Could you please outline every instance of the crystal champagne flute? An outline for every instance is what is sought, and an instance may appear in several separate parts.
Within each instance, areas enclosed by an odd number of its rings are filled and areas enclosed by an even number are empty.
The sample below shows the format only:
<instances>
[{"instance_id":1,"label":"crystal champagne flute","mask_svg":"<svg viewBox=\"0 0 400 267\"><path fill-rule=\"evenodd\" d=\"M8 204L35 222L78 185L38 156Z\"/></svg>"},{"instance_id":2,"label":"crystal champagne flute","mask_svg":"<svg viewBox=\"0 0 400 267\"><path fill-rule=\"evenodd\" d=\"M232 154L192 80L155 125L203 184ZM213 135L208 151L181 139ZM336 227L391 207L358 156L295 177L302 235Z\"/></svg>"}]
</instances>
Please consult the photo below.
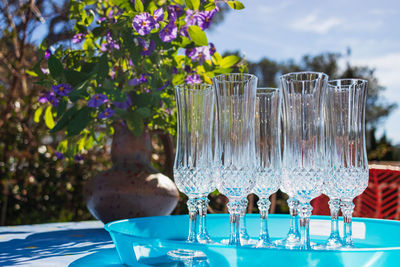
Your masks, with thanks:
<instances>
[{"instance_id":1,"label":"crystal champagne flute","mask_svg":"<svg viewBox=\"0 0 400 267\"><path fill-rule=\"evenodd\" d=\"M294 196L300 203L298 211L300 218L300 232L301 236L300 245L300 249L307 250L311 250L309 231L309 222L312 209L310 201L321 194L326 165L325 154L323 109L325 102L325 97L328 78L327 74L316 72L298 72L284 75L280 77L282 89L283 111L283 141L282 182L283 186L291 196Z\"/></svg>"},{"instance_id":2,"label":"crystal champagne flute","mask_svg":"<svg viewBox=\"0 0 400 267\"><path fill-rule=\"evenodd\" d=\"M207 242L210 240L207 233L206 226L206 209L208 201L207 196L214 188L212 168L213 163L212 148L212 133L213 117L214 95L212 86L205 84L182 84L175 87L178 118L177 145L174 167L174 176L175 182L179 190L188 196L189 224L189 230L187 242L191 243L198 242ZM169 255L178 258L188 258L197 256L194 251L180 250L170 251ZM200 235L197 235L197 220L198 210L200 213Z\"/></svg>"},{"instance_id":3,"label":"crystal champagne flute","mask_svg":"<svg viewBox=\"0 0 400 267\"><path fill-rule=\"evenodd\" d=\"M219 75L213 78L213 82L216 94L216 105L218 125L218 141L217 158L219 174L215 182L217 189L229 199L228 208L230 215L231 228L229 242L230 245L240 246L240 214L243 208L242 199L248 195L254 187L255 181L254 173L255 163L254 130L255 104L256 97L257 77L251 74L233 73Z\"/></svg>"},{"instance_id":4,"label":"crystal champagne flute","mask_svg":"<svg viewBox=\"0 0 400 267\"><path fill-rule=\"evenodd\" d=\"M261 222L260 227L260 235L256 247L275 247L271 240L268 231L268 225L267 221L270 204L269 198L271 194L277 191L280 185L281 173L280 124L280 93L278 88L258 88L256 98L255 133L256 163L256 184L253 191L259 198L257 204L259 209Z\"/></svg>"},{"instance_id":5,"label":"crystal champagne flute","mask_svg":"<svg viewBox=\"0 0 400 267\"><path fill-rule=\"evenodd\" d=\"M354 208L353 199L364 191L368 187L369 173L366 150L365 133L365 108L367 92L367 81L358 79L340 79L329 81L328 87L330 124L329 133L332 141L330 152L331 162L329 170L330 178L326 183L326 187L332 194L337 202L339 196L341 201L340 206L343 215L344 225L344 237L343 242L345 247L353 247L352 232L352 215ZM333 209L338 210L337 205Z\"/></svg>"}]
</instances>

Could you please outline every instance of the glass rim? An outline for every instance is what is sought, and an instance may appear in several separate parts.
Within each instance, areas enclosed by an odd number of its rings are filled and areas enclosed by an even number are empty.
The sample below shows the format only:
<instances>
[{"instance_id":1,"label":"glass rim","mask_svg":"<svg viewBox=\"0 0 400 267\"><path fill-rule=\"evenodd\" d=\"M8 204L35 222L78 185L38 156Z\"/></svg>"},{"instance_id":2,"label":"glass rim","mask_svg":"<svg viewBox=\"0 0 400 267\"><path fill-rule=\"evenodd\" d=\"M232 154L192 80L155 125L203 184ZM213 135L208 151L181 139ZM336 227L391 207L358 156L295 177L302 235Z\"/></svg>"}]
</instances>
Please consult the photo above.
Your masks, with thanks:
<instances>
[{"instance_id":1,"label":"glass rim","mask_svg":"<svg viewBox=\"0 0 400 267\"><path fill-rule=\"evenodd\" d=\"M211 91L213 90L213 86L210 84L205 83L189 84L183 83L175 86L175 90L183 90L181 89L192 91Z\"/></svg>"},{"instance_id":2,"label":"glass rim","mask_svg":"<svg viewBox=\"0 0 400 267\"><path fill-rule=\"evenodd\" d=\"M337 79L331 80L328 81L328 85L333 86L339 87L338 86L344 87L351 86L357 84L363 85L368 84L368 80L359 78L345 78L341 79ZM333 84L337 82L349 82L349 84L343 84L337 85L339 84Z\"/></svg>"},{"instance_id":3,"label":"glass rim","mask_svg":"<svg viewBox=\"0 0 400 267\"><path fill-rule=\"evenodd\" d=\"M221 83L225 82L236 83L240 83L247 82L252 79L257 79L257 76L253 74L247 73L224 73L226 74L221 74L217 75L212 78L214 84L215 83ZM223 79L220 78L227 77L233 77L235 76L243 76L248 78L246 80L236 81L231 81Z\"/></svg>"},{"instance_id":4,"label":"glass rim","mask_svg":"<svg viewBox=\"0 0 400 267\"><path fill-rule=\"evenodd\" d=\"M318 79L324 79L328 80L329 78L329 77L326 73L313 71L302 71L298 72L292 72L281 75L280 78L282 80L289 77L296 75L306 75L311 74L318 75L318 77L314 79L290 79L291 81L306 82L312 82L317 80Z\"/></svg>"},{"instance_id":5,"label":"glass rim","mask_svg":"<svg viewBox=\"0 0 400 267\"><path fill-rule=\"evenodd\" d=\"M280 88L276 87L258 87L256 90L256 94L258 95L269 94L278 93L280 90Z\"/></svg>"}]
</instances>

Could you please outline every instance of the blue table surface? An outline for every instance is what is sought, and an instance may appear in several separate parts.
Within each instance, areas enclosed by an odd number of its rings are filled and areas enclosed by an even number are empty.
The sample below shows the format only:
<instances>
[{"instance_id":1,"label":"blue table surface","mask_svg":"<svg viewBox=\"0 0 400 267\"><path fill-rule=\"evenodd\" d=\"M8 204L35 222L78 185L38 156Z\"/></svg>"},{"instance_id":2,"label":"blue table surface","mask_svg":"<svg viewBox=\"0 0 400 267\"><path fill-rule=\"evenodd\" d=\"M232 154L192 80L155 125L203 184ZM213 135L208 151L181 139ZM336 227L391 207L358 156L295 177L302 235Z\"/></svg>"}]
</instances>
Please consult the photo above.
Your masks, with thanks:
<instances>
[{"instance_id":1,"label":"blue table surface","mask_svg":"<svg viewBox=\"0 0 400 267\"><path fill-rule=\"evenodd\" d=\"M108 232L104 230L104 225L98 221L85 221L83 222L53 223L33 225L11 226L0 227L0 266L39 266L43 267L48 266L122 266L114 245Z\"/></svg>"}]
</instances>

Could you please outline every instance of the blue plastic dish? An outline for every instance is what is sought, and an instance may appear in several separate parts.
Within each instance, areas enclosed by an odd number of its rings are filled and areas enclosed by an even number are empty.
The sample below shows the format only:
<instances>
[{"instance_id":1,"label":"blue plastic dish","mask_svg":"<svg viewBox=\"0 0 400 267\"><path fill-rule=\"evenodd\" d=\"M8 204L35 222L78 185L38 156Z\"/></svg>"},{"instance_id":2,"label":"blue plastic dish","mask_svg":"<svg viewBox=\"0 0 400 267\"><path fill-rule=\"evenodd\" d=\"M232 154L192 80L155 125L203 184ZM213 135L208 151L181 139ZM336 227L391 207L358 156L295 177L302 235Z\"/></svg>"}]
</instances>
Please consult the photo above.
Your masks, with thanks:
<instances>
[{"instance_id":1,"label":"blue plastic dish","mask_svg":"<svg viewBox=\"0 0 400 267\"><path fill-rule=\"evenodd\" d=\"M122 263L130 266L153 265L162 265L168 262L167 252L176 249L188 249L200 251L205 253L211 266L340 266L400 266L400 221L381 220L375 219L353 218L353 233L356 249L301 251L297 250L239 247L217 244L191 244L185 243L188 226L188 215L182 215L178 216L169 216L138 218L116 221L108 224L104 227L110 234L115 245ZM210 236L216 241L227 238L229 234L229 219L228 214L210 214L208 218L208 228ZM311 238L313 242L321 243L327 239L330 231L330 218L326 216L312 216L311 223ZM273 239L281 239L286 235L289 225L289 215L269 215L269 226L270 234ZM257 238L259 230L259 217L256 213L247 216L248 233L253 239Z\"/></svg>"}]
</instances>

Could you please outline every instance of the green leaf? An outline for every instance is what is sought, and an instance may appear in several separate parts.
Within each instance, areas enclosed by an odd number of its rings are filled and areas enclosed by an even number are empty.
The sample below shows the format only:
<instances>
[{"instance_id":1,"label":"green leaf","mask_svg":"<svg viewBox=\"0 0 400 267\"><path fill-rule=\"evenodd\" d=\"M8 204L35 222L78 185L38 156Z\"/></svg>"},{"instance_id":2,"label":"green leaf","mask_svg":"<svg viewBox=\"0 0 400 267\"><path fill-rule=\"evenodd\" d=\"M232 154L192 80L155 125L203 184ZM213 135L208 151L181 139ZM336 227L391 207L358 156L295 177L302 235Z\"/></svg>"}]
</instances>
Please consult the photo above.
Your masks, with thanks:
<instances>
[{"instance_id":1,"label":"green leaf","mask_svg":"<svg viewBox=\"0 0 400 267\"><path fill-rule=\"evenodd\" d=\"M222 59L220 67L221 66L223 68L228 68L232 66L237 63L240 59L240 57L232 55L228 56L227 56Z\"/></svg>"},{"instance_id":2,"label":"green leaf","mask_svg":"<svg viewBox=\"0 0 400 267\"><path fill-rule=\"evenodd\" d=\"M140 0L136 0L134 1L135 3L135 10L138 12L142 12L144 11L144 7L142 1Z\"/></svg>"},{"instance_id":3,"label":"green leaf","mask_svg":"<svg viewBox=\"0 0 400 267\"><path fill-rule=\"evenodd\" d=\"M132 112L128 118L126 119L128 128L132 131L131 132L137 136L140 136L143 130L144 126L143 121L139 114L135 112Z\"/></svg>"},{"instance_id":4,"label":"green leaf","mask_svg":"<svg viewBox=\"0 0 400 267\"><path fill-rule=\"evenodd\" d=\"M68 83L74 87L80 83L86 80L89 76L88 74L82 72L71 70L65 70L65 76Z\"/></svg>"},{"instance_id":5,"label":"green leaf","mask_svg":"<svg viewBox=\"0 0 400 267\"><path fill-rule=\"evenodd\" d=\"M94 144L94 140L93 136L89 136L89 137L86 142L85 146L85 150L86 148L87 150L92 148Z\"/></svg>"},{"instance_id":6,"label":"green leaf","mask_svg":"<svg viewBox=\"0 0 400 267\"><path fill-rule=\"evenodd\" d=\"M90 38L86 38L82 46L83 51L84 50L88 50L89 51L94 49L94 44L92 39Z\"/></svg>"},{"instance_id":7,"label":"green leaf","mask_svg":"<svg viewBox=\"0 0 400 267\"><path fill-rule=\"evenodd\" d=\"M50 129L54 128L55 124L53 117L52 110L52 106L48 106L46 109L44 117L45 122L46 126Z\"/></svg>"},{"instance_id":8,"label":"green leaf","mask_svg":"<svg viewBox=\"0 0 400 267\"><path fill-rule=\"evenodd\" d=\"M200 5L200 0L185 0L186 4L188 8L194 10L198 10Z\"/></svg>"},{"instance_id":9,"label":"green leaf","mask_svg":"<svg viewBox=\"0 0 400 267\"><path fill-rule=\"evenodd\" d=\"M86 80L75 88L68 96L69 98L72 102L76 102L76 101L85 97L88 96L88 93L86 89L90 82L89 80Z\"/></svg>"},{"instance_id":10,"label":"green leaf","mask_svg":"<svg viewBox=\"0 0 400 267\"><path fill-rule=\"evenodd\" d=\"M211 2L209 3L204 6L204 10L206 11L210 11L216 8L216 7L215 3Z\"/></svg>"},{"instance_id":11,"label":"green leaf","mask_svg":"<svg viewBox=\"0 0 400 267\"><path fill-rule=\"evenodd\" d=\"M38 76L41 78L44 78L45 76L42 70L41 69L41 65L40 67L41 60L39 61L34 65L33 70L37 75Z\"/></svg>"},{"instance_id":12,"label":"green leaf","mask_svg":"<svg viewBox=\"0 0 400 267\"><path fill-rule=\"evenodd\" d=\"M73 136L79 134L82 130L86 128L86 127L92 119L90 109L89 107L84 107L78 111L77 112L77 113L71 120L68 124L67 129L67 135L69 136Z\"/></svg>"},{"instance_id":13,"label":"green leaf","mask_svg":"<svg viewBox=\"0 0 400 267\"><path fill-rule=\"evenodd\" d=\"M40 119L40 115L41 116L43 111L43 107L39 107L38 110L37 108L34 114L34 122L39 123Z\"/></svg>"},{"instance_id":14,"label":"green leaf","mask_svg":"<svg viewBox=\"0 0 400 267\"><path fill-rule=\"evenodd\" d=\"M60 142L59 143L57 147L57 151L64 153L67 151L68 145L68 140L64 140Z\"/></svg>"},{"instance_id":15,"label":"green leaf","mask_svg":"<svg viewBox=\"0 0 400 267\"><path fill-rule=\"evenodd\" d=\"M78 150L79 152L82 151L85 146L86 142L86 135L82 137L78 142Z\"/></svg>"},{"instance_id":16,"label":"green leaf","mask_svg":"<svg viewBox=\"0 0 400 267\"><path fill-rule=\"evenodd\" d=\"M107 58L107 54L103 54L100 58L97 67L98 65L98 72L97 72L99 77L104 78L108 75L109 71L109 68Z\"/></svg>"},{"instance_id":17,"label":"green leaf","mask_svg":"<svg viewBox=\"0 0 400 267\"><path fill-rule=\"evenodd\" d=\"M26 70L26 74L27 74L33 77L38 77L38 74L33 71L29 70Z\"/></svg>"},{"instance_id":18,"label":"green leaf","mask_svg":"<svg viewBox=\"0 0 400 267\"><path fill-rule=\"evenodd\" d=\"M245 6L239 1L228 1L227 4L233 9L237 10L241 10L245 8Z\"/></svg>"},{"instance_id":19,"label":"green leaf","mask_svg":"<svg viewBox=\"0 0 400 267\"><path fill-rule=\"evenodd\" d=\"M201 29L199 26L195 25L188 27L188 32L191 39L196 45L201 46L206 46L208 45L208 41L205 33Z\"/></svg>"},{"instance_id":20,"label":"green leaf","mask_svg":"<svg viewBox=\"0 0 400 267\"><path fill-rule=\"evenodd\" d=\"M62 64L60 60L53 55L52 54L48 60L48 65L50 73L53 78L56 78L62 75L64 70Z\"/></svg>"},{"instance_id":21,"label":"green leaf","mask_svg":"<svg viewBox=\"0 0 400 267\"><path fill-rule=\"evenodd\" d=\"M50 131L50 133L54 133L63 129L75 115L77 111L77 110L76 106L73 106L64 113L61 118L54 127Z\"/></svg>"},{"instance_id":22,"label":"green leaf","mask_svg":"<svg viewBox=\"0 0 400 267\"><path fill-rule=\"evenodd\" d=\"M105 29L103 28L105 27L99 26L95 28L92 30L92 33L95 38L96 37L100 37L103 33Z\"/></svg>"},{"instance_id":23,"label":"green leaf","mask_svg":"<svg viewBox=\"0 0 400 267\"><path fill-rule=\"evenodd\" d=\"M152 116L151 110L149 108L145 107L140 107L142 108L139 108L135 111L139 114L144 118L148 118Z\"/></svg>"},{"instance_id":24,"label":"green leaf","mask_svg":"<svg viewBox=\"0 0 400 267\"><path fill-rule=\"evenodd\" d=\"M61 117L61 116L65 111L67 107L67 101L64 99L62 99L59 103L57 109L57 118Z\"/></svg>"},{"instance_id":25,"label":"green leaf","mask_svg":"<svg viewBox=\"0 0 400 267\"><path fill-rule=\"evenodd\" d=\"M172 85L175 86L183 83L185 79L185 76L182 74L178 74L174 76L172 81Z\"/></svg>"}]
</instances>

